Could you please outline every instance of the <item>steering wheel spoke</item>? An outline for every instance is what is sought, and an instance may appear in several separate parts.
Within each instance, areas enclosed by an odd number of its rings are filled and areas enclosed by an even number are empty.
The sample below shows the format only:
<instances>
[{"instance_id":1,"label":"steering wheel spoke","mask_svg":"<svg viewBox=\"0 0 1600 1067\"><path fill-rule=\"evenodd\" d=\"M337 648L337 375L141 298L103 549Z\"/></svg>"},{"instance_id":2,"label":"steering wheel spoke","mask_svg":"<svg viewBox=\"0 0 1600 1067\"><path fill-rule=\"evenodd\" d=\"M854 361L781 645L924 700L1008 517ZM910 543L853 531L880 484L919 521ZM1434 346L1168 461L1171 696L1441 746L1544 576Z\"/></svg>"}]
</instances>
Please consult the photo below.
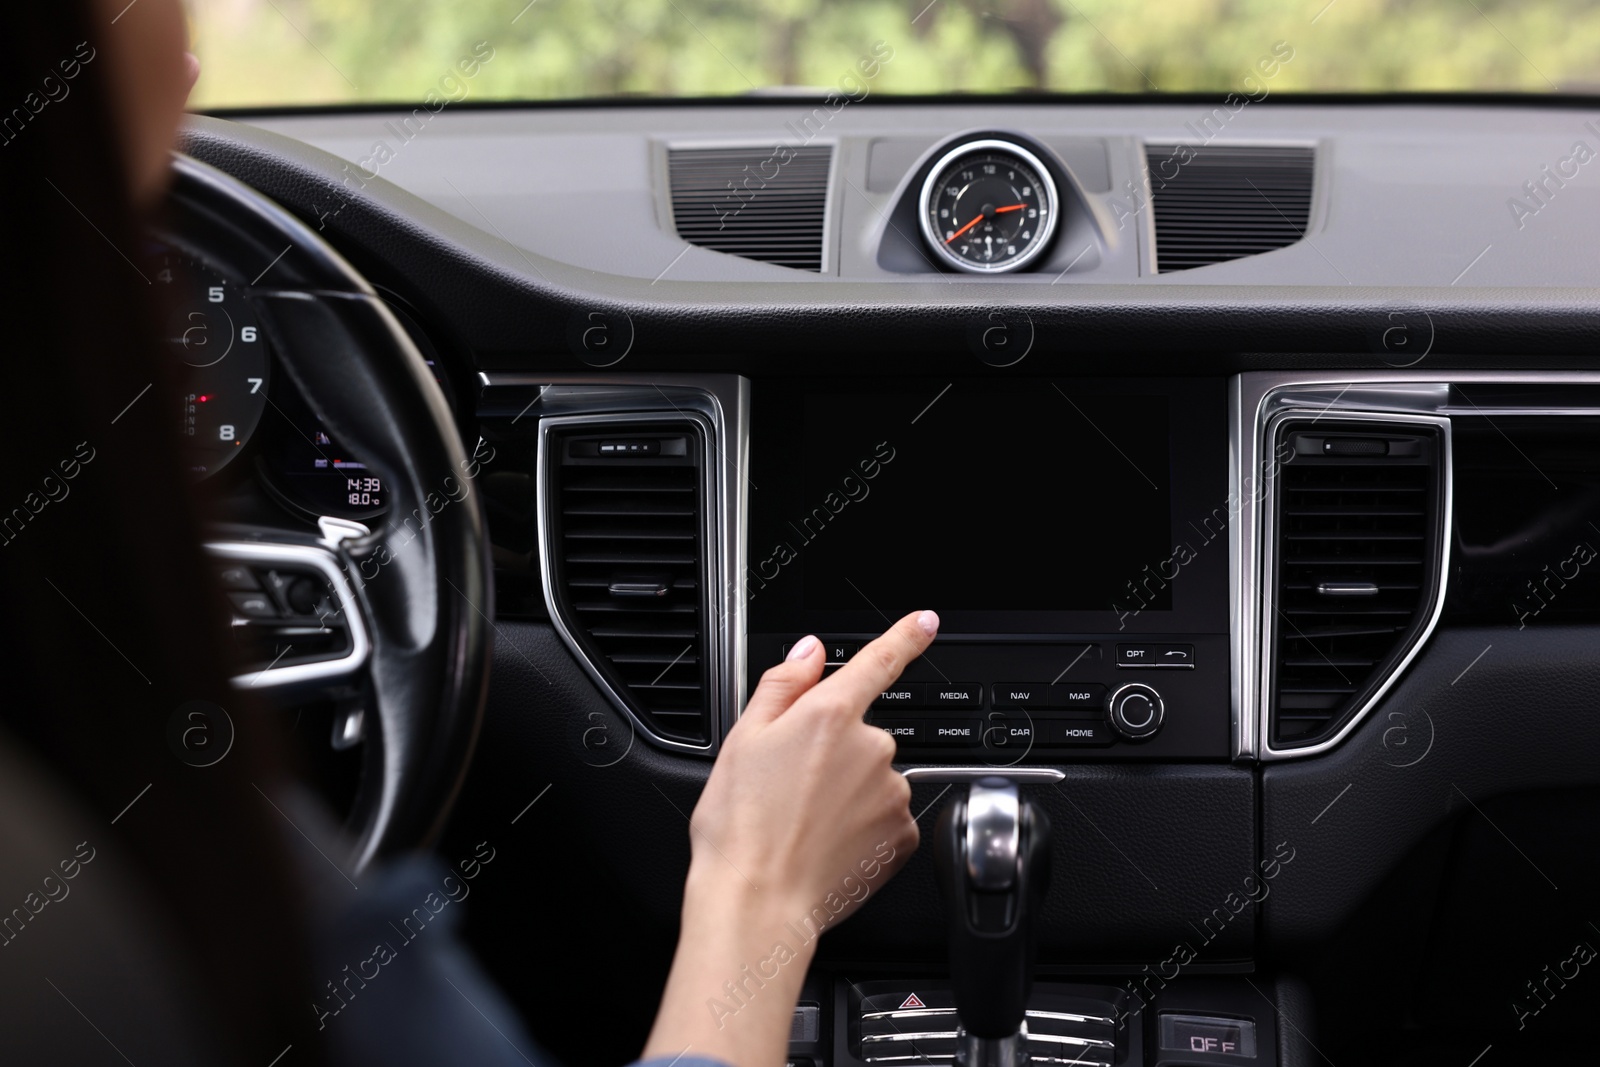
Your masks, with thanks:
<instances>
[{"instance_id":1,"label":"steering wheel spoke","mask_svg":"<svg viewBox=\"0 0 1600 1067\"><path fill-rule=\"evenodd\" d=\"M333 547L308 541L290 542L253 539L210 540L204 545L229 601L233 632L249 669L231 679L236 688L285 691L336 690L358 686L373 649L356 590Z\"/></svg>"}]
</instances>

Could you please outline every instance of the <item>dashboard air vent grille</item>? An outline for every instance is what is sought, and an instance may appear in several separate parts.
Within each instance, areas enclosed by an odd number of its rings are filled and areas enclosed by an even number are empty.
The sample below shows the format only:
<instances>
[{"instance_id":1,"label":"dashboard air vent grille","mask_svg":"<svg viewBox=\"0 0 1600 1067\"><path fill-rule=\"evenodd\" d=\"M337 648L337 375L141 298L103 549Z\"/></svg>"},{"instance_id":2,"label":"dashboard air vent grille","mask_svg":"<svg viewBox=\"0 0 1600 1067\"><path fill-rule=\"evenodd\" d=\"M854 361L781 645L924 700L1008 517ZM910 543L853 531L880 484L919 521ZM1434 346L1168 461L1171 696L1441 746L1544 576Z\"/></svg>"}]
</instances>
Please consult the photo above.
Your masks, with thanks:
<instances>
[{"instance_id":1,"label":"dashboard air vent grille","mask_svg":"<svg viewBox=\"0 0 1600 1067\"><path fill-rule=\"evenodd\" d=\"M548 476L551 586L558 610L571 635L612 688L648 729L667 740L702 746L711 740L706 593L707 542L703 477L705 442L695 423L623 423L552 432Z\"/></svg>"},{"instance_id":2,"label":"dashboard air vent grille","mask_svg":"<svg viewBox=\"0 0 1600 1067\"><path fill-rule=\"evenodd\" d=\"M811 271L821 271L824 224L832 150L831 146L810 146L791 149L788 162L779 162L770 145L762 147L675 149L669 151L669 172L673 217L678 234L689 243L740 257Z\"/></svg>"},{"instance_id":3,"label":"dashboard air vent grille","mask_svg":"<svg viewBox=\"0 0 1600 1067\"><path fill-rule=\"evenodd\" d=\"M1263 253L1290 245L1304 238L1311 209L1315 149L1301 146L1146 146L1150 181L1158 272L1189 269Z\"/></svg>"},{"instance_id":4,"label":"dashboard air vent grille","mask_svg":"<svg viewBox=\"0 0 1600 1067\"><path fill-rule=\"evenodd\" d=\"M1274 748L1310 746L1333 735L1395 671L1427 628L1437 603L1443 534L1441 439L1435 428L1408 424L1307 422L1285 424L1277 441L1278 454L1286 457L1278 468L1273 550L1271 731Z\"/></svg>"}]
</instances>

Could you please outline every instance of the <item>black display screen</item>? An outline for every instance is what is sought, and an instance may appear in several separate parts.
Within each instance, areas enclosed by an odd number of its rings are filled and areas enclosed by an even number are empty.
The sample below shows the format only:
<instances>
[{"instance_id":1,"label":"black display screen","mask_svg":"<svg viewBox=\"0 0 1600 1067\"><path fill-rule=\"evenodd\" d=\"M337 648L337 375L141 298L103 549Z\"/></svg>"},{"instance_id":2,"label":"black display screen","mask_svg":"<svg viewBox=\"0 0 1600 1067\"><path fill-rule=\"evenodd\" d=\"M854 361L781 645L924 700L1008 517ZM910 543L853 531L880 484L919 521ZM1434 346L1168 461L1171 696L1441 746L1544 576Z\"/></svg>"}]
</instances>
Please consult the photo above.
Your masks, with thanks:
<instances>
[{"instance_id":1,"label":"black display screen","mask_svg":"<svg viewBox=\"0 0 1600 1067\"><path fill-rule=\"evenodd\" d=\"M804 509L791 520L791 546L807 555L802 600L809 609L850 610L871 602L910 604L926 600L934 588L943 610L1108 611L1125 582L1168 553L1170 491L1167 401L1162 396L1074 395L1057 387L1020 390L994 385L953 388L940 398L929 387L890 393L810 393L803 399ZM1148 609L1170 608L1169 585ZM1114 518L1095 504L1109 499L1119 502Z\"/></svg>"},{"instance_id":2,"label":"black display screen","mask_svg":"<svg viewBox=\"0 0 1600 1067\"><path fill-rule=\"evenodd\" d=\"M769 382L755 392L747 583L752 630L873 629L909 610L934 606L953 625L968 633L1104 631L1155 628L1172 618L1183 584L1209 593L1205 614L1184 620L1186 630L1225 622L1226 537L1204 549L1205 560L1182 578L1173 558L1186 517L1215 541L1224 530L1206 528L1205 517L1226 502L1225 398L1220 384L1031 379L862 380L792 387Z\"/></svg>"}]
</instances>

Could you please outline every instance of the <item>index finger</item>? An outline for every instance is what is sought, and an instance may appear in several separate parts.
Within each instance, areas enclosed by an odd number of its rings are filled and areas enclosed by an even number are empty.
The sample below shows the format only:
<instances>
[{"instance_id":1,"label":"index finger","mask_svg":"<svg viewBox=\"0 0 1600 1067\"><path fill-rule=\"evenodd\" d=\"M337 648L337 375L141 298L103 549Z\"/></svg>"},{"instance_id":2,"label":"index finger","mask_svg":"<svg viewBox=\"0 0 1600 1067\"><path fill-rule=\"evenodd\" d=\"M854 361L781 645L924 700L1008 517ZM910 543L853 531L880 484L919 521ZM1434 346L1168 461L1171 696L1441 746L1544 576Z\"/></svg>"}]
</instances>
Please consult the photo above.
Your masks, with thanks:
<instances>
[{"instance_id":1,"label":"index finger","mask_svg":"<svg viewBox=\"0 0 1600 1067\"><path fill-rule=\"evenodd\" d=\"M866 645L834 674L821 680L811 691L844 700L862 712L890 685L898 678L906 666L928 648L937 634L940 620L934 611L919 611L907 615L879 637Z\"/></svg>"}]
</instances>

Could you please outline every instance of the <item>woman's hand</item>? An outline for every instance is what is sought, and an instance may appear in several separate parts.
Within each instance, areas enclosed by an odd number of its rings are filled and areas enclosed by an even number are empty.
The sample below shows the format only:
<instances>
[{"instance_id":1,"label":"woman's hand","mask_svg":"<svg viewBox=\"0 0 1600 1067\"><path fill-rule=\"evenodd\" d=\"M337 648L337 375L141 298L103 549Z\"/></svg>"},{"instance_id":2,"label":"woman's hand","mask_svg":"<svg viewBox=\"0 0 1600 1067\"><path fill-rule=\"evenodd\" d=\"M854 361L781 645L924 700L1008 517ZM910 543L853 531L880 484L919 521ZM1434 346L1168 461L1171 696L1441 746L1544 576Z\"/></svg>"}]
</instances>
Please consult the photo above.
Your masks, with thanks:
<instances>
[{"instance_id":1,"label":"woman's hand","mask_svg":"<svg viewBox=\"0 0 1600 1067\"><path fill-rule=\"evenodd\" d=\"M909 808L910 786L891 766L896 744L885 732L862 721L868 705L933 641L940 620L932 611L909 614L824 681L822 644L813 636L797 642L787 661L766 672L736 726L730 732L691 819L692 855L677 955L645 1056L708 1055L742 1067L783 1063L791 1013L818 936L855 910L902 866L918 845L918 828Z\"/></svg>"}]
</instances>

